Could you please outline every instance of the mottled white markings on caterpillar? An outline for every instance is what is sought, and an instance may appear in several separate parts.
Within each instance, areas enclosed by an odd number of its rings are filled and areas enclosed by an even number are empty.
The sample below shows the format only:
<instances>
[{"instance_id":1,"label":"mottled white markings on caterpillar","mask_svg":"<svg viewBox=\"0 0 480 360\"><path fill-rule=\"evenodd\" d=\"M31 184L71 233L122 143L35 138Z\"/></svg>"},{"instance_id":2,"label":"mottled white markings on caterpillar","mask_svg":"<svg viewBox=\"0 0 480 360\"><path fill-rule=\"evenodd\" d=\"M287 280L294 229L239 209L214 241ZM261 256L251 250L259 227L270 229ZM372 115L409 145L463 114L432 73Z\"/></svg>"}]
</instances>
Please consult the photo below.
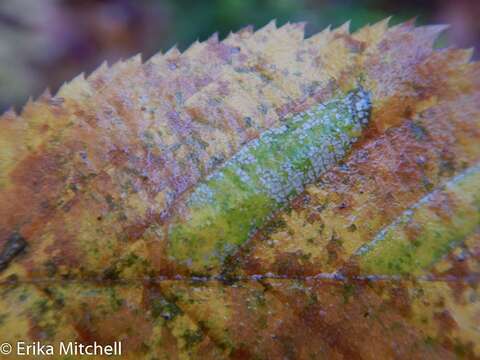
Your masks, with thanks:
<instances>
[{"instance_id":1,"label":"mottled white markings on caterpillar","mask_svg":"<svg viewBox=\"0 0 480 360\"><path fill-rule=\"evenodd\" d=\"M218 170L205 179L187 199L188 216L175 218L169 229L169 253L178 260L184 260L194 268L200 269L224 258L228 253L247 240L252 233L266 222L273 212L285 205L292 197L302 192L307 184L312 182L324 172L344 157L352 144L357 140L368 121L371 107L370 94L361 87L342 97L315 106L309 110L286 120L281 126L266 131L257 139L247 144Z\"/></svg>"}]
</instances>

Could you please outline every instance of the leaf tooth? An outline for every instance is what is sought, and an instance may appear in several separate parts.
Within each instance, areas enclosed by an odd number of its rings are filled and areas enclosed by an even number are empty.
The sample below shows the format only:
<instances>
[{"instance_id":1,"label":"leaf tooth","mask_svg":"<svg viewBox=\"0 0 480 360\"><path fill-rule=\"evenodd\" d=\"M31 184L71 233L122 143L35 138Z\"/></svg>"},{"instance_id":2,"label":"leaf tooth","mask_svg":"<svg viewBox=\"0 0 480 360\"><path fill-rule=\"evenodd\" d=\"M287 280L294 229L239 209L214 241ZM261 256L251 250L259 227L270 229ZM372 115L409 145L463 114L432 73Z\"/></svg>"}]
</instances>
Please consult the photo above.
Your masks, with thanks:
<instances>
[{"instance_id":1,"label":"leaf tooth","mask_svg":"<svg viewBox=\"0 0 480 360\"><path fill-rule=\"evenodd\" d=\"M433 25L423 26L417 27L412 30L412 34L414 35L416 46L420 48L429 49L433 48L435 42L441 33L448 29L450 25L439 24L441 25Z\"/></svg>"},{"instance_id":2,"label":"leaf tooth","mask_svg":"<svg viewBox=\"0 0 480 360\"><path fill-rule=\"evenodd\" d=\"M28 111L32 109L35 105L35 103L32 97L33 96L29 96L26 103L24 105L21 109L20 112L20 114L23 114Z\"/></svg>"},{"instance_id":3,"label":"leaf tooth","mask_svg":"<svg viewBox=\"0 0 480 360\"><path fill-rule=\"evenodd\" d=\"M302 39L306 38L305 37L305 30L307 23L308 22L303 21L301 22L292 23L291 26L296 30L301 32L302 34Z\"/></svg>"},{"instance_id":4,"label":"leaf tooth","mask_svg":"<svg viewBox=\"0 0 480 360\"><path fill-rule=\"evenodd\" d=\"M242 41L247 38L251 37L255 32L253 26L249 25L248 26L241 28L239 31L235 32L230 32L227 37L223 40L221 41L225 44L231 46L237 46L241 45Z\"/></svg>"},{"instance_id":5,"label":"leaf tooth","mask_svg":"<svg viewBox=\"0 0 480 360\"><path fill-rule=\"evenodd\" d=\"M389 26L389 24L392 18L392 16L389 16L377 22L372 25L372 27L380 27L386 30Z\"/></svg>"},{"instance_id":6,"label":"leaf tooth","mask_svg":"<svg viewBox=\"0 0 480 360\"><path fill-rule=\"evenodd\" d=\"M109 68L108 63L107 61L103 61L100 65L99 67L98 67L89 74L91 75L88 75L87 80L89 80L97 77L102 75L106 72L107 72Z\"/></svg>"},{"instance_id":7,"label":"leaf tooth","mask_svg":"<svg viewBox=\"0 0 480 360\"><path fill-rule=\"evenodd\" d=\"M155 64L153 65L159 64L163 62L165 58L165 54L163 52L159 51L149 58L145 63L148 64Z\"/></svg>"},{"instance_id":8,"label":"leaf tooth","mask_svg":"<svg viewBox=\"0 0 480 360\"><path fill-rule=\"evenodd\" d=\"M179 49L178 48L177 44L175 44L169 49L165 52L165 57L176 57L181 55L181 53Z\"/></svg>"},{"instance_id":9,"label":"leaf tooth","mask_svg":"<svg viewBox=\"0 0 480 360\"><path fill-rule=\"evenodd\" d=\"M138 66L142 65L143 61L142 60L142 55L143 54L139 53L137 54L126 61L127 64L129 65Z\"/></svg>"},{"instance_id":10,"label":"leaf tooth","mask_svg":"<svg viewBox=\"0 0 480 360\"><path fill-rule=\"evenodd\" d=\"M66 82L63 82L56 94L56 96L60 96L67 91L68 86L69 82L65 81Z\"/></svg>"},{"instance_id":11,"label":"leaf tooth","mask_svg":"<svg viewBox=\"0 0 480 360\"><path fill-rule=\"evenodd\" d=\"M255 32L255 35L265 35L277 30L277 21L278 20L274 19L270 21L266 24L266 25L259 29Z\"/></svg>"},{"instance_id":12,"label":"leaf tooth","mask_svg":"<svg viewBox=\"0 0 480 360\"><path fill-rule=\"evenodd\" d=\"M34 99L31 95L27 100L27 101L24 105L20 110L19 113L19 117L26 121L27 123L34 122L35 122L39 119L35 119L35 115L39 116L37 111L39 107L40 108L43 107L40 100L42 100L41 98L45 93L47 91L49 92L48 88L38 99ZM51 94L49 99L54 98L59 96L51 96Z\"/></svg>"},{"instance_id":13,"label":"leaf tooth","mask_svg":"<svg viewBox=\"0 0 480 360\"><path fill-rule=\"evenodd\" d=\"M238 31L235 33L240 35L245 34L250 34L250 35L254 33L254 27L252 25L248 25L242 28Z\"/></svg>"},{"instance_id":14,"label":"leaf tooth","mask_svg":"<svg viewBox=\"0 0 480 360\"><path fill-rule=\"evenodd\" d=\"M43 92L38 98L38 101L47 101L51 99L52 98L52 94L49 88L47 87Z\"/></svg>"},{"instance_id":15,"label":"leaf tooth","mask_svg":"<svg viewBox=\"0 0 480 360\"><path fill-rule=\"evenodd\" d=\"M219 36L218 32L216 32L212 34L206 41L207 43L211 44L215 44L219 43Z\"/></svg>"},{"instance_id":16,"label":"leaf tooth","mask_svg":"<svg viewBox=\"0 0 480 360\"><path fill-rule=\"evenodd\" d=\"M110 76L114 76L114 74L120 72L125 65L125 61L122 59L121 59L112 64L110 68Z\"/></svg>"},{"instance_id":17,"label":"leaf tooth","mask_svg":"<svg viewBox=\"0 0 480 360\"><path fill-rule=\"evenodd\" d=\"M319 32L316 33L307 38L304 43L304 46L311 46L315 44L325 44L331 39L332 29L331 25L330 25L325 28Z\"/></svg>"},{"instance_id":18,"label":"leaf tooth","mask_svg":"<svg viewBox=\"0 0 480 360\"><path fill-rule=\"evenodd\" d=\"M306 22L297 22L295 23L287 22L277 30L280 32L280 31L284 31L290 36L288 37L294 38L300 42L304 41L305 35L305 30Z\"/></svg>"},{"instance_id":19,"label":"leaf tooth","mask_svg":"<svg viewBox=\"0 0 480 360\"><path fill-rule=\"evenodd\" d=\"M384 36L384 34L388 31L389 27L388 23L389 23L392 17L389 17L371 25L365 26L357 30L353 35L353 37L359 40L364 42L368 47L375 47L378 43Z\"/></svg>"},{"instance_id":20,"label":"leaf tooth","mask_svg":"<svg viewBox=\"0 0 480 360\"><path fill-rule=\"evenodd\" d=\"M429 25L416 27L411 25L410 22L406 22L389 28L386 33L386 37L391 39L395 38L395 34L399 35L406 34L411 35L407 38L403 37L401 41L413 52L413 49L417 49L425 54L430 53L433 48L433 46L439 35L446 30L450 26L441 24L439 25ZM402 44L395 43L400 48Z\"/></svg>"},{"instance_id":21,"label":"leaf tooth","mask_svg":"<svg viewBox=\"0 0 480 360\"><path fill-rule=\"evenodd\" d=\"M5 110L3 114L0 115L0 121L2 124L4 123L9 119L17 118L18 116L13 106L11 106L6 110Z\"/></svg>"},{"instance_id":22,"label":"leaf tooth","mask_svg":"<svg viewBox=\"0 0 480 360\"><path fill-rule=\"evenodd\" d=\"M83 72L77 76L69 82L65 82L60 88L55 96L64 98L66 97L74 99L75 98L79 98L83 97L86 93L90 93L90 88L89 83L86 81L85 74Z\"/></svg>"},{"instance_id":23,"label":"leaf tooth","mask_svg":"<svg viewBox=\"0 0 480 360\"><path fill-rule=\"evenodd\" d=\"M405 21L404 22L392 27L393 28L400 27L404 27L408 29L412 29L415 28L418 17L419 16L415 16Z\"/></svg>"},{"instance_id":24,"label":"leaf tooth","mask_svg":"<svg viewBox=\"0 0 480 360\"><path fill-rule=\"evenodd\" d=\"M471 48L462 49L458 49L456 50L460 53L463 53L464 60L463 61L464 63L468 63L472 60L474 52L474 47L469 47Z\"/></svg>"},{"instance_id":25,"label":"leaf tooth","mask_svg":"<svg viewBox=\"0 0 480 360\"><path fill-rule=\"evenodd\" d=\"M254 27L251 25L247 25L240 29L237 33L245 33L243 32L253 33L254 31Z\"/></svg>"},{"instance_id":26,"label":"leaf tooth","mask_svg":"<svg viewBox=\"0 0 480 360\"><path fill-rule=\"evenodd\" d=\"M339 35L346 35L350 34L350 29L351 23L350 19L343 24L337 28L333 30L333 33Z\"/></svg>"},{"instance_id":27,"label":"leaf tooth","mask_svg":"<svg viewBox=\"0 0 480 360\"><path fill-rule=\"evenodd\" d=\"M192 56L190 55L193 53L194 53L200 48L204 46L203 42L202 44L198 39L194 42L185 50L184 51L182 55L186 57Z\"/></svg>"}]
</instances>

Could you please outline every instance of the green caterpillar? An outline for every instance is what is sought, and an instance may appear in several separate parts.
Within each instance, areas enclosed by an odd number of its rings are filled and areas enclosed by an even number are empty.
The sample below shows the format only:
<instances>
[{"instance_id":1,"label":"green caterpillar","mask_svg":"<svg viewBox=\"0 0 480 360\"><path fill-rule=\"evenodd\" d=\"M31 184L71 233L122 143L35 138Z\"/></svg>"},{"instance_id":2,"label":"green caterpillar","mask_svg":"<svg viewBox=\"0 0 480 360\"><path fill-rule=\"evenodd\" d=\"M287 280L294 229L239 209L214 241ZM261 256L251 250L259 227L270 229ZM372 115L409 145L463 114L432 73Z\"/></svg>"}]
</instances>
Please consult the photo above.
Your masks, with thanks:
<instances>
[{"instance_id":1,"label":"green caterpillar","mask_svg":"<svg viewBox=\"0 0 480 360\"><path fill-rule=\"evenodd\" d=\"M264 132L259 138L247 144L218 170L208 177L189 196L186 203L188 215L174 218L169 225L168 232L169 243L168 254L175 259L182 261L193 270L198 271L210 268L219 264L269 219L273 213L285 205L290 199L303 191L306 184L313 182L316 178L344 157L351 146L361 134L363 128L368 124L371 106L370 94L361 87L342 96L285 120L281 126Z\"/></svg>"},{"instance_id":2,"label":"green caterpillar","mask_svg":"<svg viewBox=\"0 0 480 360\"><path fill-rule=\"evenodd\" d=\"M357 252L359 265L363 271L370 274L391 275L420 275L466 237L474 232L480 225L480 164L476 164L450 180L446 184L423 198L413 206L405 211L398 219L384 229L369 243L361 247ZM408 228L414 228L416 235L413 239L408 236ZM448 220L438 214L438 210L449 213Z\"/></svg>"}]
</instances>

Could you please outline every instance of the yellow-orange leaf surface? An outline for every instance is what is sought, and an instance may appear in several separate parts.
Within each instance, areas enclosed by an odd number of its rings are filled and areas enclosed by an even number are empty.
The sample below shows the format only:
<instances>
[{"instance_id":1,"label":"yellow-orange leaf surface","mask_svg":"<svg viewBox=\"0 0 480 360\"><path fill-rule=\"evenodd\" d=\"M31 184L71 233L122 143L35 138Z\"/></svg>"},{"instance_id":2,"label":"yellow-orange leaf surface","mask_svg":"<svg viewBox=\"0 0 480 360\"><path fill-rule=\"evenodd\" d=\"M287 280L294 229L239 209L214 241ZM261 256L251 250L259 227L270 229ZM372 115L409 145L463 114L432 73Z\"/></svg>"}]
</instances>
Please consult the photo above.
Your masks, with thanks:
<instances>
[{"instance_id":1,"label":"yellow-orange leaf surface","mask_svg":"<svg viewBox=\"0 0 480 360\"><path fill-rule=\"evenodd\" d=\"M107 344L121 340L124 358L173 359L390 359L480 358L480 63L470 61L471 51L453 48L435 49L433 45L444 26L421 26L405 23L391 27L384 21L350 33L347 25L304 38L303 24L269 25L256 31L248 27L220 41L215 36L180 53L176 48L143 62L139 56L110 66L104 65L88 77L80 76L62 87L55 96L46 93L18 113L6 112L0 120L0 340L57 344L61 341ZM257 139L280 127L299 114L307 114L319 104L347 104L348 95L360 89L369 94L368 123L361 132L348 133L352 141L345 153L339 153L336 140L330 144L334 152L318 175L280 206L259 190L262 176L272 172L284 158ZM235 160L256 141L261 143L249 175L261 170L258 179L219 176L238 165ZM326 107L322 116L350 121L348 113ZM214 191L217 195L202 208L196 199Z\"/></svg>"}]
</instances>

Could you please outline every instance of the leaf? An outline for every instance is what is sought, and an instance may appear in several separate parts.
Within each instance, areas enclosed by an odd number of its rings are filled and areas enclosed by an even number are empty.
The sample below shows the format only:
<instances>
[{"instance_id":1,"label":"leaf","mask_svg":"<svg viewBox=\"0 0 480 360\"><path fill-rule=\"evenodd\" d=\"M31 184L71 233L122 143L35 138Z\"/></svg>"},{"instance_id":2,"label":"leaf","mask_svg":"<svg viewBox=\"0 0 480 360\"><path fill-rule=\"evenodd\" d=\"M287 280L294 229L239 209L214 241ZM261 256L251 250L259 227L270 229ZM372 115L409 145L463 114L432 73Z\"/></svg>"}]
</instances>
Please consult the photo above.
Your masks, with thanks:
<instances>
[{"instance_id":1,"label":"leaf","mask_svg":"<svg viewBox=\"0 0 480 360\"><path fill-rule=\"evenodd\" d=\"M174 48L143 63L140 56L109 66L105 64L86 78L83 74L62 87L55 97L47 92L19 113L8 112L0 119L0 243L1 289L0 332L3 341L110 343L118 340L130 358L447 358L480 356L479 327L479 251L480 69L468 50L432 48L442 26L415 27L411 22L391 27L384 21L350 33L347 25L304 39L303 24L287 24L279 28L273 22L255 32L248 27L219 41L216 35L181 52Z\"/></svg>"}]
</instances>

